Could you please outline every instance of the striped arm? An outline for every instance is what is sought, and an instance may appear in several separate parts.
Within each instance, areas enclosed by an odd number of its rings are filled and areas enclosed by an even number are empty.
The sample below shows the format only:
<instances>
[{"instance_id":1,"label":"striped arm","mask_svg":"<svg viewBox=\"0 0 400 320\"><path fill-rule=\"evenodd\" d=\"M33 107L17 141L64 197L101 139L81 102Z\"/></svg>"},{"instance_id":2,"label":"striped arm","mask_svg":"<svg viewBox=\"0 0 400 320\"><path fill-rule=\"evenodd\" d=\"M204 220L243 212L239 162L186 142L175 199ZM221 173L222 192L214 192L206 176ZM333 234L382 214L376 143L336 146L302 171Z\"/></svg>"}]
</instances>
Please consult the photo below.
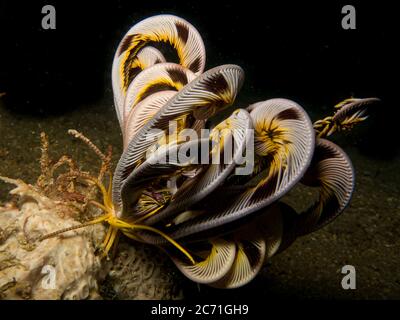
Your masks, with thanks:
<instances>
[{"instance_id":1,"label":"striped arm","mask_svg":"<svg viewBox=\"0 0 400 320\"><path fill-rule=\"evenodd\" d=\"M197 75L203 72L205 64L205 50L203 42L197 30L189 23L184 19L171 15L158 15L146 19L133 26L125 35L121 41L116 51L113 62L112 71L113 84L115 100L118 108L123 107L123 102L127 88L133 79L137 74L136 63L141 49L152 42L159 43L168 43L176 52L179 59L179 63L192 71Z\"/></svg>"},{"instance_id":2,"label":"striped arm","mask_svg":"<svg viewBox=\"0 0 400 320\"><path fill-rule=\"evenodd\" d=\"M130 72L132 80L143 70L156 64L165 62L165 58L160 51L150 46L148 46L139 50L137 55L130 65ZM123 128L123 120L124 100L125 94L121 91L120 84L119 74L118 69L113 67L112 74L112 85L114 96L114 100L117 116L122 130Z\"/></svg>"},{"instance_id":3,"label":"striped arm","mask_svg":"<svg viewBox=\"0 0 400 320\"><path fill-rule=\"evenodd\" d=\"M130 111L125 124L124 137L123 135L124 145L124 150L126 149L129 143L138 131L160 110L176 93L176 91L167 90L155 93L149 96L140 102Z\"/></svg>"},{"instance_id":4,"label":"striped arm","mask_svg":"<svg viewBox=\"0 0 400 320\"><path fill-rule=\"evenodd\" d=\"M199 166L198 153L191 153L188 158L185 151L193 149L198 150L205 147L203 146L209 143L208 139L199 139L180 144L173 143L163 146L156 151L131 173L131 179L125 183L121 193L121 196L124 210L118 214L118 218L125 218L133 212L139 198L144 189L150 185L154 181L174 175L178 171L187 168L192 169L195 165ZM165 189L164 185L161 189Z\"/></svg>"},{"instance_id":5,"label":"striped arm","mask_svg":"<svg viewBox=\"0 0 400 320\"><path fill-rule=\"evenodd\" d=\"M319 120L314 123L314 127L318 137L323 138L329 136L337 131L347 130L351 129L354 125L363 121L368 118L367 111L368 111L368 107L380 101L380 99L376 98L367 98L361 99L355 98L351 98L343 101L336 105L335 108L336 110L334 116L329 116L321 120Z\"/></svg>"},{"instance_id":6,"label":"striped arm","mask_svg":"<svg viewBox=\"0 0 400 320\"><path fill-rule=\"evenodd\" d=\"M210 136L215 143L214 147L210 153L218 152L217 158L221 158L219 164L211 164L197 176L191 179L187 179L177 191L168 207L153 217L151 217L144 223L149 224L153 224L166 219L203 199L217 188L235 168L239 162L245 149L249 144L251 137L252 121L247 111L243 109L238 109L228 118L213 129ZM224 158L223 154L227 146L221 147L224 144L228 144L233 145L233 153L226 153ZM226 134L220 137L219 134Z\"/></svg>"},{"instance_id":7,"label":"striped arm","mask_svg":"<svg viewBox=\"0 0 400 320\"><path fill-rule=\"evenodd\" d=\"M225 240L221 238L219 239L210 240L209 245L205 248L192 248L200 259L201 260L193 265L185 262L171 255L172 260L181 272L187 277L193 281L198 283L207 284L213 283L224 277L230 270L234 262L236 255L236 246L234 242Z\"/></svg>"},{"instance_id":8,"label":"striped arm","mask_svg":"<svg viewBox=\"0 0 400 320\"><path fill-rule=\"evenodd\" d=\"M261 140L265 134L264 129L272 128L279 130L278 140L273 140L277 146L266 148L262 146L256 147L256 152L263 154L269 149L271 153L266 156L270 158L269 166L266 170L266 176L255 187L251 187L240 195L224 209L219 212L210 213L207 217L199 218L177 227L170 235L175 239L180 239L198 233L220 227L240 220L276 201L292 188L304 174L310 163L314 147L314 133L311 122L304 110L297 104L291 101L282 99L275 99L254 105L250 108L255 130L255 138ZM271 141L266 141L267 145Z\"/></svg>"},{"instance_id":9,"label":"striped arm","mask_svg":"<svg viewBox=\"0 0 400 320\"><path fill-rule=\"evenodd\" d=\"M266 244L264 239L260 235L256 236L248 234L234 240L237 248L235 259L232 266L227 274L223 278L216 282L210 284L211 286L219 288L227 288L231 289L240 287L248 283L256 277L263 265L266 252Z\"/></svg>"},{"instance_id":10,"label":"striped arm","mask_svg":"<svg viewBox=\"0 0 400 320\"><path fill-rule=\"evenodd\" d=\"M133 169L137 166L139 161L145 156L147 150L155 141L150 137L154 129L163 130L168 129L169 122L180 117L192 114L197 110L204 108L212 110L213 113L233 103L237 93L239 91L243 81L243 71L240 67L233 65L225 65L211 69L201 75L181 89L158 113L145 124L133 138L119 160L113 179L113 201L115 205L121 206L121 198L120 194L124 183L129 180L129 176Z\"/></svg>"},{"instance_id":11,"label":"striped arm","mask_svg":"<svg viewBox=\"0 0 400 320\"><path fill-rule=\"evenodd\" d=\"M354 187L355 181L354 170L350 160L343 150L334 143L324 139L317 139L313 160L309 168L301 182L306 185L319 188L319 199L307 210L300 215L296 225L297 235L303 235L317 230L330 222L338 216L346 207L350 201Z\"/></svg>"},{"instance_id":12,"label":"striped arm","mask_svg":"<svg viewBox=\"0 0 400 320\"><path fill-rule=\"evenodd\" d=\"M126 127L127 118L129 114L135 107L139 103L147 97L157 92L169 90L178 91L195 78L195 74L188 69L174 63L159 63L141 72L130 84L127 90L124 105L123 119L125 127Z\"/></svg>"}]
</instances>

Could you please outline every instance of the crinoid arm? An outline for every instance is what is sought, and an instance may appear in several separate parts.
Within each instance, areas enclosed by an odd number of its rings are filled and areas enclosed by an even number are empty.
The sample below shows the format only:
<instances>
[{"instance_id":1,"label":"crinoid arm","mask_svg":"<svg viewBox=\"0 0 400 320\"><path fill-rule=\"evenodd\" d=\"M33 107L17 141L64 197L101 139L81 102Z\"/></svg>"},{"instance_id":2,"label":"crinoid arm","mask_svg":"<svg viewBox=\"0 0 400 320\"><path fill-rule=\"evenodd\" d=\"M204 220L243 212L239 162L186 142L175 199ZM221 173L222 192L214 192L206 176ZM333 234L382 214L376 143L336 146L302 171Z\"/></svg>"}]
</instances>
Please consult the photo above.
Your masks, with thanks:
<instances>
[{"instance_id":1,"label":"crinoid arm","mask_svg":"<svg viewBox=\"0 0 400 320\"><path fill-rule=\"evenodd\" d=\"M146 187L156 180L169 177L171 175L177 174L186 168L191 169L200 165L199 153L196 151L199 150L209 143L208 139L200 139L178 144L174 143L166 145L160 148L155 152L145 161L132 172L129 178L124 184L121 191L121 194L123 206L118 215L120 218L125 217L130 217L141 194ZM168 185L161 185L159 189L165 189ZM196 150L195 152L190 152L187 157L186 152L191 150Z\"/></svg>"},{"instance_id":2,"label":"crinoid arm","mask_svg":"<svg viewBox=\"0 0 400 320\"><path fill-rule=\"evenodd\" d=\"M222 279L210 284L211 286L221 288L237 288L242 286L253 280L263 266L266 250L266 244L261 235L249 235L247 234L240 237L239 236L235 239L236 251L235 259L232 266Z\"/></svg>"},{"instance_id":3,"label":"crinoid arm","mask_svg":"<svg viewBox=\"0 0 400 320\"><path fill-rule=\"evenodd\" d=\"M187 245L188 250L192 253L194 257L198 257L195 264L190 265L172 255L173 260L180 270L189 278L194 281L201 283L205 283L211 286L219 288L236 288L244 285L250 282L256 276L263 266L277 251L281 243L283 235L283 224L282 213L276 205L273 205L258 216L246 225L222 237L216 238L210 241L195 242ZM208 250L204 251L204 247L207 247L207 242L210 247Z\"/></svg>"},{"instance_id":4,"label":"crinoid arm","mask_svg":"<svg viewBox=\"0 0 400 320\"><path fill-rule=\"evenodd\" d=\"M160 51L155 48L150 46L146 46L139 50L136 57L132 59L129 65L129 72L132 79L133 79L143 70L149 67L158 63L162 63L166 61L163 55ZM114 95L114 100L115 108L118 120L122 130L123 126L124 101L125 93L120 87L120 80L117 66L113 64L112 77L112 84Z\"/></svg>"},{"instance_id":5,"label":"crinoid arm","mask_svg":"<svg viewBox=\"0 0 400 320\"><path fill-rule=\"evenodd\" d=\"M138 74L134 80L130 84L127 90L124 105L124 112L123 116L125 125L130 111L135 108L135 106L147 97L148 97L155 93L171 90L178 91L190 82L196 78L195 74L188 69L178 64L172 63L160 63L150 67Z\"/></svg>"},{"instance_id":6,"label":"crinoid arm","mask_svg":"<svg viewBox=\"0 0 400 320\"><path fill-rule=\"evenodd\" d=\"M234 262L236 254L236 246L234 242L220 238L203 243L192 245L189 250L193 251L197 261L193 264L185 262L183 259L171 255L173 261L181 272L193 281L204 284L208 284L213 283L223 278L230 270Z\"/></svg>"},{"instance_id":7,"label":"crinoid arm","mask_svg":"<svg viewBox=\"0 0 400 320\"><path fill-rule=\"evenodd\" d=\"M194 27L184 19L171 15L158 15L141 21L132 27L125 35L121 41L116 51L113 62L112 71L112 77L115 105L121 128L123 128L123 115L124 101L128 87L142 69L143 70L155 64L165 62L163 55L157 50L153 49L149 50L149 44L156 43L164 43L168 44L175 50L179 60L179 64L198 75L203 72L205 64L205 50L203 42L200 35Z\"/></svg>"},{"instance_id":8,"label":"crinoid arm","mask_svg":"<svg viewBox=\"0 0 400 320\"><path fill-rule=\"evenodd\" d=\"M210 70L201 75L185 86L174 96L141 128L130 142L128 146L122 155L115 171L113 183L113 200L116 204L121 205L121 196L120 192L123 184L128 180L133 170L144 157L149 147L156 142L151 136L158 136L168 129L169 121L173 121L180 117L191 115L198 109L207 108L216 112L223 107L232 104L243 81L243 71L240 67L233 65L224 65Z\"/></svg>"},{"instance_id":9,"label":"crinoid arm","mask_svg":"<svg viewBox=\"0 0 400 320\"><path fill-rule=\"evenodd\" d=\"M169 90L165 90L160 92L154 93L146 98L140 102L130 111L125 124L125 129L123 132L123 136L124 150L128 147L129 143L141 128L176 94L176 91Z\"/></svg>"},{"instance_id":10,"label":"crinoid arm","mask_svg":"<svg viewBox=\"0 0 400 320\"><path fill-rule=\"evenodd\" d=\"M316 146L312 162L301 182L306 185L318 188L319 192L319 199L309 209L300 214L299 218L296 224L297 234L303 235L317 230L333 220L342 212L350 202L354 187L355 180L353 167L350 160L343 150L334 143L324 139L317 139Z\"/></svg>"},{"instance_id":11,"label":"crinoid arm","mask_svg":"<svg viewBox=\"0 0 400 320\"><path fill-rule=\"evenodd\" d=\"M335 111L334 115L325 118L314 123L314 128L319 138L327 137L331 135L337 131L342 131L351 129L355 125L367 119L368 117L367 113L368 107L377 103L380 101L378 98L365 98L361 99L357 98L350 98L338 103L335 107Z\"/></svg>"},{"instance_id":12,"label":"crinoid arm","mask_svg":"<svg viewBox=\"0 0 400 320\"><path fill-rule=\"evenodd\" d=\"M226 206L197 219L192 220L177 227L171 234L174 238L179 239L216 228L226 227L231 223L236 224L241 220L269 205L284 195L294 184L298 182L306 170L311 160L314 146L314 134L311 122L303 109L297 104L291 101L283 99L274 99L262 102L253 107L250 113L255 131L255 151L266 156L268 151L272 153L268 154L269 159L266 169L266 178L261 179L257 184L246 189L232 201L228 202ZM265 136L265 131L277 127L281 132L273 142ZM272 147L260 145L265 138L265 144L271 144ZM286 143L281 143L282 138Z\"/></svg>"},{"instance_id":13,"label":"crinoid arm","mask_svg":"<svg viewBox=\"0 0 400 320\"><path fill-rule=\"evenodd\" d=\"M212 144L209 157L212 159L207 159L207 164L203 166L203 170L196 176L185 180L173 196L173 201L163 210L158 214L145 221L146 224L153 224L165 220L187 208L201 201L220 186L228 176L240 164L242 156L250 142L252 135L252 121L248 112L243 109L238 109L229 117L224 121L217 125L211 132L210 137ZM230 152L223 153L228 148L230 148Z\"/></svg>"}]
</instances>

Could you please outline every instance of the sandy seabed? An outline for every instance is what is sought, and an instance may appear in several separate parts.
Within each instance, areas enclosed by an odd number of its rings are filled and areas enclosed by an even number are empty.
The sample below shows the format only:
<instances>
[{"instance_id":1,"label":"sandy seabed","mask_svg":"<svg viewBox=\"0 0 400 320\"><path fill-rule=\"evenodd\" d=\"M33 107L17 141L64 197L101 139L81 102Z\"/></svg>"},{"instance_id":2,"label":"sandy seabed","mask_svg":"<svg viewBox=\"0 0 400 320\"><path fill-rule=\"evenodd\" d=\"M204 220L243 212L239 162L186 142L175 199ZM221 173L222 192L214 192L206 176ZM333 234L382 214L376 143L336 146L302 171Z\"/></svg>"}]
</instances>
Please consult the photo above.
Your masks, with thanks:
<instances>
[{"instance_id":1,"label":"sandy seabed","mask_svg":"<svg viewBox=\"0 0 400 320\"><path fill-rule=\"evenodd\" d=\"M253 296L306 299L311 298L336 299L400 299L400 275L397 270L400 263L400 189L400 160L377 160L363 155L349 141L339 144L349 154L356 171L356 188L350 205L341 216L329 225L314 233L298 239L290 248L275 257L271 261L250 284L240 289L221 291L192 283L173 270L173 266L167 266L168 272L183 291L183 295L180 289L174 289L174 293L167 297L174 298L183 296L189 298L206 297L232 297L236 298ZM85 134L95 144L103 150L109 145L113 145L113 162L115 166L121 152L122 140L116 116L112 106L111 98L107 101L57 116L44 117L35 117L11 113L0 103L0 174L22 179L29 183L34 183L40 173L40 132L44 131L50 138L50 153L57 159L66 152L88 171L99 166L99 160L91 151L67 134L68 129L75 129ZM341 270L343 266L349 264L356 268L357 277L356 290L344 290L341 286L342 275ZM301 188L295 188L284 198L297 209L304 208L307 204L305 195L308 191ZM13 187L0 181L0 201L4 203L9 198L8 193ZM115 292L108 292L109 287L102 288L105 298L115 298ZM136 296L140 298L151 297L135 292ZM124 249L129 250L129 245L124 243ZM125 294L121 290L121 298L126 298ZM148 249L152 255L155 249Z\"/></svg>"}]
</instances>

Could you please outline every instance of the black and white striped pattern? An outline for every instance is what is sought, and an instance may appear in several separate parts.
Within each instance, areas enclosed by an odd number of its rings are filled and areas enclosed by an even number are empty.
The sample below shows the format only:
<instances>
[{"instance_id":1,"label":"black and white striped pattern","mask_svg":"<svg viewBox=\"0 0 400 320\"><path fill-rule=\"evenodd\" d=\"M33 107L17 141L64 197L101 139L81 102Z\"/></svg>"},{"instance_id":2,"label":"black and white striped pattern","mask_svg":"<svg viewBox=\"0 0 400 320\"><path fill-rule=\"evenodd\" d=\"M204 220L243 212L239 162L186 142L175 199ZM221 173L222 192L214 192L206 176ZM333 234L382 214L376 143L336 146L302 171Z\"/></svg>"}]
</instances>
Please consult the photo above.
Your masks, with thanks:
<instances>
[{"instance_id":1,"label":"black and white striped pattern","mask_svg":"<svg viewBox=\"0 0 400 320\"><path fill-rule=\"evenodd\" d=\"M267 169L268 171L267 177L263 179L254 187L252 187L242 193L235 200L222 210L217 212L212 212L208 215L191 221L176 228L171 234L175 239L185 238L189 236L223 226L245 218L252 213L256 212L277 200L290 190L300 179L310 164L314 146L314 131L310 120L304 110L297 104L288 100L280 99L276 99L256 104L250 109L256 136L257 130L261 130L258 123L262 121L268 127L270 122L276 119L286 111L285 116L286 125L292 124L286 128L293 131L289 134L285 135L289 145L286 151L274 153L273 160ZM296 120L286 119L287 115L296 114Z\"/></svg>"},{"instance_id":2,"label":"black and white striped pattern","mask_svg":"<svg viewBox=\"0 0 400 320\"><path fill-rule=\"evenodd\" d=\"M207 125L207 120L233 103L243 83L245 72L237 65L222 65L203 73L205 65L205 49L199 33L186 20L170 15L160 15L143 20L131 28L121 41L114 57L112 75L115 105L124 140L124 150L114 174L112 189L112 199L117 217L125 222L132 222L136 240L163 247L183 274L193 281L220 288L237 288L254 279L266 261L292 244L297 237L319 229L339 215L349 203L354 187L354 170L348 157L340 148L330 141L314 137L327 136L338 130L346 130L366 118L366 107L379 99L348 99L337 105L335 114L312 124L303 108L296 103L286 99L273 99L252 104L246 109L238 109L214 128L210 137L187 141L183 139L183 129L193 128L198 132ZM319 189L319 198L309 209L299 215L294 209L279 199L299 182ZM244 177L235 176L234 169L240 167L237 163L254 137L255 163L254 171ZM171 45L178 57L178 64L166 62L162 52L150 45L159 42ZM180 161L180 156L193 146L201 150L206 144L210 163L201 163L199 152ZM223 157L221 151L212 142L223 149L233 143L233 153L219 164L211 163L211 156ZM177 138L166 136L171 120L181 123L176 129ZM169 244L169 237L183 244L186 250L176 251ZM151 206L140 198L144 195L153 199ZM217 129L231 129L229 134L219 134ZM161 203L156 200L165 195ZM254 129L254 135L248 129Z\"/></svg>"},{"instance_id":3,"label":"black and white striped pattern","mask_svg":"<svg viewBox=\"0 0 400 320\"><path fill-rule=\"evenodd\" d=\"M239 67L235 65L224 65L212 69L204 73L188 84L182 89L147 122L137 133L132 139L120 159L114 174L113 185L113 200L116 205L122 206L121 197L121 193L124 183L129 180L129 175L137 165L139 161L143 159L148 149L154 142L151 136L154 129L167 130L170 121L183 116L193 114L196 110L204 108L211 110L215 112L219 109L232 104L243 82L243 70ZM213 83L218 83L218 86L212 86Z\"/></svg>"},{"instance_id":4,"label":"black and white striped pattern","mask_svg":"<svg viewBox=\"0 0 400 320\"><path fill-rule=\"evenodd\" d=\"M169 44L176 50L179 62L182 66L192 71L197 75L203 72L205 65L205 50L203 42L197 30L189 23L184 19L171 15L158 15L141 21L132 27L125 35L121 41L116 51L113 62L112 71L112 77L115 105L120 123L122 126L122 111L127 88L137 74L136 68L131 68L135 65L135 60L138 60L143 69L156 63L165 62L163 56L154 51L142 51L145 47L153 42L158 43L160 42ZM149 62L146 67L146 62Z\"/></svg>"},{"instance_id":5,"label":"black and white striped pattern","mask_svg":"<svg viewBox=\"0 0 400 320\"><path fill-rule=\"evenodd\" d=\"M224 138L224 143L232 143L233 147L233 153L222 159L220 164L213 164L211 159L209 159L210 164L198 175L194 178L190 179L179 188L174 196L171 204L158 214L146 220L145 224L153 224L165 219L169 218L174 214L178 213L185 208L199 202L216 189L228 176L236 167L251 137L252 122L250 116L246 110L242 109L238 109L228 118L213 129L211 135L215 132L222 132L225 128L229 133L229 137ZM217 144L221 142L217 141Z\"/></svg>"},{"instance_id":6,"label":"black and white striped pattern","mask_svg":"<svg viewBox=\"0 0 400 320\"><path fill-rule=\"evenodd\" d=\"M334 143L324 139L317 139L314 155L312 162L302 181L306 185L319 188L319 199L307 210L301 214L297 223L297 235L303 235L312 232L322 227L337 217L346 207L350 202L354 188L355 181L354 170L350 160L344 151Z\"/></svg>"}]
</instances>

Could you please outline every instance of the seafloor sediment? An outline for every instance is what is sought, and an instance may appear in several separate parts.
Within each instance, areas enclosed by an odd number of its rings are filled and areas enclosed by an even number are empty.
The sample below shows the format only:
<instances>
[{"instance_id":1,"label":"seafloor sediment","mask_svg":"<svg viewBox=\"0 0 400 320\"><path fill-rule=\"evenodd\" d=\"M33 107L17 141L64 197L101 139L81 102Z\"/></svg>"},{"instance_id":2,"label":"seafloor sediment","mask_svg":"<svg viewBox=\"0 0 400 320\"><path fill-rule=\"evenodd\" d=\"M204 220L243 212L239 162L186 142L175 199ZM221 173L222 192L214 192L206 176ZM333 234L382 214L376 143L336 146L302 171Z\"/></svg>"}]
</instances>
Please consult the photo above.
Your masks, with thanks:
<instances>
[{"instance_id":1,"label":"seafloor sediment","mask_svg":"<svg viewBox=\"0 0 400 320\"><path fill-rule=\"evenodd\" d=\"M285 298L292 297L296 298L381 299L400 299L400 276L398 272L400 239L400 201L398 197L400 185L400 161L396 160L376 160L361 154L354 145L355 138L343 137L339 143L352 159L356 172L356 188L350 205L338 219L323 229L299 239L287 250L273 259L253 282L243 288L224 291L224 297L248 297L256 293L264 297ZM87 107L57 116L41 116L33 117L10 112L0 103L0 174L22 179L32 184L41 172L38 162L40 155L39 133L44 131L49 135L51 147L50 152L56 158L67 153L88 170L98 167L99 161L94 153L66 133L68 129L74 128L88 136L96 145L105 150L108 144L114 146L113 163L115 164L120 155L122 142L120 131L111 100ZM222 293L218 290L195 285L177 274L173 275L182 286L184 297L218 296ZM357 273L357 290L343 290L341 286L341 268L347 264L355 265ZM308 190L295 188L285 199L297 208L303 208L306 204ZM4 202L8 197L8 192L12 187L0 182L0 201ZM102 289L106 298L115 298L118 293L124 299L124 292L120 287L120 293L112 292L108 285ZM172 296L180 296L179 288L172 292Z\"/></svg>"}]
</instances>

